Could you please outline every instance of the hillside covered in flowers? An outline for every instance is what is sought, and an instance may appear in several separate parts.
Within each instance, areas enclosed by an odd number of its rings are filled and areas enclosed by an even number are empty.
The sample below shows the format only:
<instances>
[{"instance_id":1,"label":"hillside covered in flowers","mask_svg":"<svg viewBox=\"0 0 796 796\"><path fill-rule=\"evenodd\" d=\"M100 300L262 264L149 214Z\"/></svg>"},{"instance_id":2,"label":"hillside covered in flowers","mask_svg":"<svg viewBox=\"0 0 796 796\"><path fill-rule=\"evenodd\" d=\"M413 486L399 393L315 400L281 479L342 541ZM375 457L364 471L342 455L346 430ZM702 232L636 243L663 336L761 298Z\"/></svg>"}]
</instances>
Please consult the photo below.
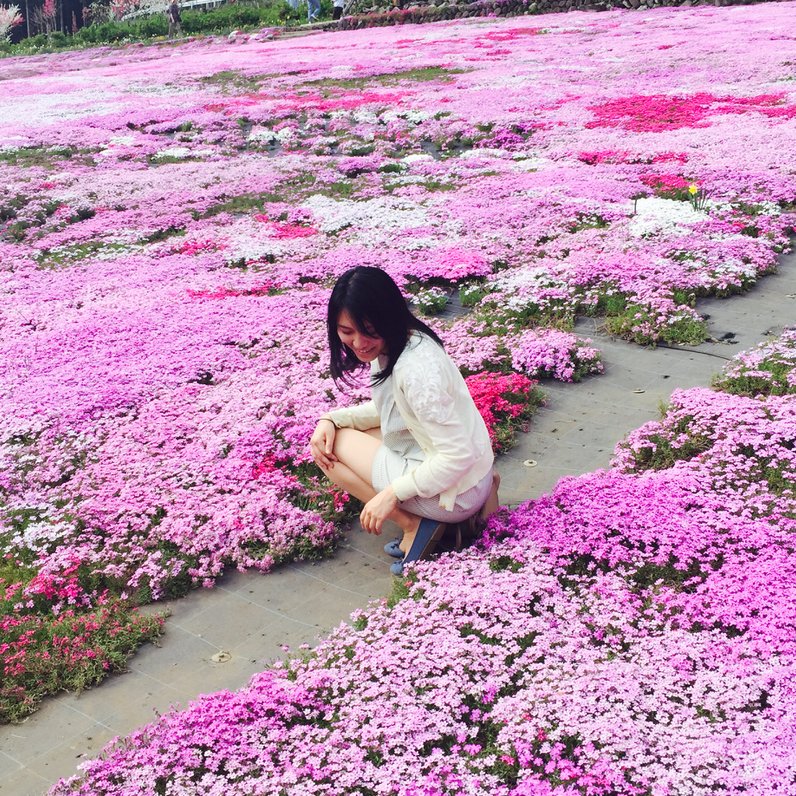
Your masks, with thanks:
<instances>
[{"instance_id":1,"label":"hillside covered in flowers","mask_svg":"<svg viewBox=\"0 0 796 796\"><path fill-rule=\"evenodd\" d=\"M794 223L796 103L792 2L757 6L557 15L336 33L282 41L196 41L177 46L129 47L4 60L0 97L0 291L0 662L5 672L0 697L3 718L20 718L47 689L93 683L159 626L130 607L213 582L226 566L270 568L280 561L322 554L333 546L352 510L342 495L328 494L309 458L306 440L319 413L363 394L341 395L327 375L323 319L329 285L352 264L378 265L393 274L419 307L441 309L455 294L469 312L435 323L478 394L498 398L495 385L545 377L573 380L600 369L599 352L570 332L577 315L603 316L608 330L642 344L697 342L707 334L696 303L701 295L739 293L774 268ZM504 419L522 415L522 396L512 395Z\"/></svg>"}]
</instances>

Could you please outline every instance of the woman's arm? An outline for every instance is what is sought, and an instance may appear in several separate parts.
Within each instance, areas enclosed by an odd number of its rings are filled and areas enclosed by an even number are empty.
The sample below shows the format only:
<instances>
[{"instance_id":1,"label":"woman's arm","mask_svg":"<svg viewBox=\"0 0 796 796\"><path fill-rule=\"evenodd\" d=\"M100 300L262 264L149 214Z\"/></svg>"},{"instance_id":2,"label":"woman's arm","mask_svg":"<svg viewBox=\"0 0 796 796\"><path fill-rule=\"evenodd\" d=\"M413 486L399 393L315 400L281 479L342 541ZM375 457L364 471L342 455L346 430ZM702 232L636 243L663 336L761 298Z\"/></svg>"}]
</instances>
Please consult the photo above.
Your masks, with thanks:
<instances>
[{"instance_id":1,"label":"woman's arm","mask_svg":"<svg viewBox=\"0 0 796 796\"><path fill-rule=\"evenodd\" d=\"M372 400L352 407L346 407L329 411L322 416L331 420L337 428L352 428L363 431L374 428L380 427L380 418L374 402Z\"/></svg>"}]
</instances>

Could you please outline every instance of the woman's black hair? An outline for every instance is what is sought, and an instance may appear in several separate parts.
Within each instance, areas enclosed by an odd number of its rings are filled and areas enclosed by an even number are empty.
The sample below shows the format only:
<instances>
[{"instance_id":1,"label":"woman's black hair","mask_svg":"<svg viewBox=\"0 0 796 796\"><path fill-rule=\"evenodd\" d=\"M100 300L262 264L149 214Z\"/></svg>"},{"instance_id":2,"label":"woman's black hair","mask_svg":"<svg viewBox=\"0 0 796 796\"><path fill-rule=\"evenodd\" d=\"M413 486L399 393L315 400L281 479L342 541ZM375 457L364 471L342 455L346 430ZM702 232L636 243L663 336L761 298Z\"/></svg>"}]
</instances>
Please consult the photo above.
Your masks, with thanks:
<instances>
[{"instance_id":1,"label":"woman's black hair","mask_svg":"<svg viewBox=\"0 0 796 796\"><path fill-rule=\"evenodd\" d=\"M353 381L347 374L367 365L358 359L353 351L341 342L337 329L339 316L343 311L347 311L358 330L366 334L375 334L385 341L387 362L384 368L373 377L373 384L380 384L391 375L396 362L406 346L411 331L418 331L430 337L442 347L442 342L435 332L412 314L403 295L394 280L385 272L379 268L367 266L357 266L343 273L336 282L329 300L327 315L327 328L330 351L330 371L334 380L349 384Z\"/></svg>"}]
</instances>

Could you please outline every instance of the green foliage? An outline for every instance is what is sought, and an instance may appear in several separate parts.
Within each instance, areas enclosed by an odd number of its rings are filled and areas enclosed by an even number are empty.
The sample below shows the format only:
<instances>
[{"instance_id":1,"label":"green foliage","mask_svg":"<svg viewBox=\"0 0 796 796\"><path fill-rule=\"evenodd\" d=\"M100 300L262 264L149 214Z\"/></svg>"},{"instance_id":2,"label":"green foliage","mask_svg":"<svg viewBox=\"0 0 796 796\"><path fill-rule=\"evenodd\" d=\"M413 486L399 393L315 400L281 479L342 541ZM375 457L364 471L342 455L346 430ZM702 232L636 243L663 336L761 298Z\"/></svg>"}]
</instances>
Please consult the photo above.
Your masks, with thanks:
<instances>
[{"instance_id":1,"label":"green foliage","mask_svg":"<svg viewBox=\"0 0 796 796\"><path fill-rule=\"evenodd\" d=\"M520 571L523 567L523 563L512 558L511 556L504 555L495 559L491 559L489 563L489 567L492 572L510 571L515 573Z\"/></svg>"},{"instance_id":2,"label":"green foliage","mask_svg":"<svg viewBox=\"0 0 796 796\"><path fill-rule=\"evenodd\" d=\"M55 269L79 263L88 258L95 256L100 253L105 254L119 253L129 251L130 247L124 244L98 240L88 241L88 242L65 245L52 250L43 250L37 259L38 268L49 269Z\"/></svg>"},{"instance_id":3,"label":"green foliage","mask_svg":"<svg viewBox=\"0 0 796 796\"><path fill-rule=\"evenodd\" d=\"M44 696L66 689L80 691L101 681L110 672L124 670L127 659L142 642L156 639L162 632L163 616L143 616L121 601L111 600L96 608L84 611L72 610L41 615L15 609L2 591L0 603L0 667L5 672L0 684L0 722L17 722L33 711Z\"/></svg>"},{"instance_id":4,"label":"green foliage","mask_svg":"<svg viewBox=\"0 0 796 796\"><path fill-rule=\"evenodd\" d=\"M326 185L320 188L318 192L336 198L348 199L353 195L357 187L354 181L350 180L341 180Z\"/></svg>"},{"instance_id":5,"label":"green foliage","mask_svg":"<svg viewBox=\"0 0 796 796\"><path fill-rule=\"evenodd\" d=\"M454 190L458 187L455 183L442 181L433 179L430 179L422 184L425 189L430 192L435 192L439 191L441 192Z\"/></svg>"},{"instance_id":6,"label":"green foliage","mask_svg":"<svg viewBox=\"0 0 796 796\"><path fill-rule=\"evenodd\" d=\"M713 441L707 436L694 433L691 429L693 418L684 417L671 429L667 430L665 434L654 434L649 436L649 444L634 451L634 470L638 472L646 470L662 470L670 468L678 461L687 461L704 452L712 446ZM685 438L683 442L677 446L673 445L672 440Z\"/></svg>"},{"instance_id":7,"label":"green foliage","mask_svg":"<svg viewBox=\"0 0 796 796\"><path fill-rule=\"evenodd\" d=\"M393 586L392 591L387 600L387 606L391 608L395 607L398 603L405 599L409 598L411 588L417 580L417 576L411 571L402 576L393 578Z\"/></svg>"},{"instance_id":8,"label":"green foliage","mask_svg":"<svg viewBox=\"0 0 796 796\"><path fill-rule=\"evenodd\" d=\"M33 578L36 572L36 568L23 562L21 558L16 558L9 555L0 560L0 604L2 603L9 588L17 584L26 584Z\"/></svg>"},{"instance_id":9,"label":"green foliage","mask_svg":"<svg viewBox=\"0 0 796 796\"><path fill-rule=\"evenodd\" d=\"M262 212L266 202L278 201L279 197L271 193L251 193L234 196L209 207L206 211L198 216L198 218L207 218L222 213L239 214L243 214L255 211Z\"/></svg>"},{"instance_id":10,"label":"green foliage","mask_svg":"<svg viewBox=\"0 0 796 796\"><path fill-rule=\"evenodd\" d=\"M420 312L425 315L438 315L444 311L449 301L449 296L447 291L438 287L431 287L419 291L414 295L414 300Z\"/></svg>"},{"instance_id":11,"label":"green foliage","mask_svg":"<svg viewBox=\"0 0 796 796\"><path fill-rule=\"evenodd\" d=\"M655 345L660 342L676 345L694 345L703 342L707 337L707 324L705 320L685 315L664 326L659 325L656 318L656 312L647 307L636 304L629 304L618 314L606 316L605 327L607 332L643 345Z\"/></svg>"},{"instance_id":12,"label":"green foliage","mask_svg":"<svg viewBox=\"0 0 796 796\"><path fill-rule=\"evenodd\" d=\"M753 372L741 372L736 375L728 375L724 374L714 377L711 386L715 389L730 393L751 397L771 395L777 395L796 394L796 384L789 383L788 377L793 369L793 364L786 361L766 360L756 365ZM758 375L762 372L770 375Z\"/></svg>"},{"instance_id":13,"label":"green foliage","mask_svg":"<svg viewBox=\"0 0 796 796\"><path fill-rule=\"evenodd\" d=\"M34 146L15 149L0 150L0 162L7 162L14 166L29 167L38 167L50 170L60 167L60 161L77 158L88 165L94 165L89 156L96 150L71 146L42 147Z\"/></svg>"},{"instance_id":14,"label":"green foliage","mask_svg":"<svg viewBox=\"0 0 796 796\"><path fill-rule=\"evenodd\" d=\"M627 308L627 297L625 294L612 290L609 293L607 289L600 293L596 303L590 307L588 314L593 315L601 315L612 316L621 315Z\"/></svg>"},{"instance_id":15,"label":"green foliage","mask_svg":"<svg viewBox=\"0 0 796 796\"><path fill-rule=\"evenodd\" d=\"M787 374L790 369L783 366L782 370L773 367L769 370L772 374L771 378L747 374L731 377L723 376L715 377L711 386L715 389L730 393L752 397L764 395L782 395L796 393L796 386L789 385L787 381Z\"/></svg>"},{"instance_id":16,"label":"green foliage","mask_svg":"<svg viewBox=\"0 0 796 796\"><path fill-rule=\"evenodd\" d=\"M462 284L459 289L459 296L462 306L467 307L473 307L479 304L489 292L488 288L481 283L471 283L469 284Z\"/></svg>"},{"instance_id":17,"label":"green foliage","mask_svg":"<svg viewBox=\"0 0 796 796\"><path fill-rule=\"evenodd\" d=\"M11 54L23 54L37 52L50 52L59 50L135 41L139 41L168 36L168 25L166 14L162 13L121 21L112 20L85 26L72 35L55 32L48 35L40 34L23 40L19 43L2 49ZM306 21L306 14L294 9L283 0L272 0L264 2L226 4L206 11L184 10L181 15L183 32L187 35L206 34L221 34L236 30L248 30L266 27L277 27L291 21L302 22ZM322 15L331 16L330 0L323 0L322 5Z\"/></svg>"},{"instance_id":18,"label":"green foliage","mask_svg":"<svg viewBox=\"0 0 796 796\"><path fill-rule=\"evenodd\" d=\"M495 437L493 446L496 453L502 453L510 449L515 445L518 431L526 432L531 419L541 405L545 404L545 396L543 391L537 387L533 388L521 394L503 394L510 403L522 405L522 411L514 417L508 416L499 419L493 428Z\"/></svg>"},{"instance_id":19,"label":"green foliage","mask_svg":"<svg viewBox=\"0 0 796 796\"><path fill-rule=\"evenodd\" d=\"M271 74L255 75L248 75L236 70L222 70L222 71L200 78L200 82L220 88L224 93L229 92L235 93L244 92L255 92L259 91L262 84L275 76Z\"/></svg>"},{"instance_id":20,"label":"green foliage","mask_svg":"<svg viewBox=\"0 0 796 796\"><path fill-rule=\"evenodd\" d=\"M181 236L185 234L185 229L173 226L170 226L165 228L159 229L142 238L142 243L150 243L162 241L174 236Z\"/></svg>"},{"instance_id":21,"label":"green foliage","mask_svg":"<svg viewBox=\"0 0 796 796\"><path fill-rule=\"evenodd\" d=\"M358 631L363 631L367 628L368 624L368 617L364 615L360 615L355 618L352 622L354 629Z\"/></svg>"},{"instance_id":22,"label":"green foliage","mask_svg":"<svg viewBox=\"0 0 796 796\"><path fill-rule=\"evenodd\" d=\"M601 229L609 226L610 222L598 214L577 213L576 217L570 224L568 230L571 234L586 229Z\"/></svg>"},{"instance_id":23,"label":"green foliage","mask_svg":"<svg viewBox=\"0 0 796 796\"><path fill-rule=\"evenodd\" d=\"M704 574L696 560L685 565L672 557L664 564L646 563L636 569L631 576L631 580L639 589L648 589L654 586L663 585L680 589L689 582L693 588L694 579L703 579Z\"/></svg>"},{"instance_id":24,"label":"green foliage","mask_svg":"<svg viewBox=\"0 0 796 796\"><path fill-rule=\"evenodd\" d=\"M307 85L329 88L334 87L349 90L361 90L375 84L386 86L398 84L402 82L425 82L437 80L449 81L453 79L453 76L469 70L459 69L451 69L443 67L418 67L397 72L385 73L373 75L367 77L342 79L326 78L308 82Z\"/></svg>"}]
</instances>

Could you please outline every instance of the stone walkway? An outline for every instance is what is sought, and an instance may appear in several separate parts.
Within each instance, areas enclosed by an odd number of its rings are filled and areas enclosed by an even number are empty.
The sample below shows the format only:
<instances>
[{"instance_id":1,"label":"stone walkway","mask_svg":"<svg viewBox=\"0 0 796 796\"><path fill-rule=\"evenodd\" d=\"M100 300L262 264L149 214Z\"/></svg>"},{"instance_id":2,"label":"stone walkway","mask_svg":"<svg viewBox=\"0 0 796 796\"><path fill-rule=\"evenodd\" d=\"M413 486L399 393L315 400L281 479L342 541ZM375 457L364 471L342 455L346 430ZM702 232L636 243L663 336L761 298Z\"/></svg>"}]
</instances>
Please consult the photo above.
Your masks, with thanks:
<instances>
[{"instance_id":1,"label":"stone walkway","mask_svg":"<svg viewBox=\"0 0 796 796\"><path fill-rule=\"evenodd\" d=\"M175 705L183 706L199 694L244 686L250 676L284 654L281 645L311 644L371 600L384 597L391 591L390 560L381 550L384 540L353 529L334 557L324 562L288 565L268 575L232 573L224 577L213 590L201 590L168 605L171 615L160 647L146 646L131 660L129 670L80 695L65 694L46 700L38 711L20 725L0 727L0 795L5 796L39 796L60 778L73 774L82 759L94 757L111 738L128 733ZM593 337L604 355L606 374L577 385L544 384L548 400L516 447L499 460L502 503L512 505L549 491L562 476L579 474L608 466L613 447L627 432L660 415L660 407L675 389L708 384L729 357L796 323L796 254L783 258L779 273L766 278L746 296L701 302L698 309L710 316L711 335L732 341L708 343L689 349L644 349L599 335L595 321L580 322L577 332Z\"/></svg>"}]
</instances>

